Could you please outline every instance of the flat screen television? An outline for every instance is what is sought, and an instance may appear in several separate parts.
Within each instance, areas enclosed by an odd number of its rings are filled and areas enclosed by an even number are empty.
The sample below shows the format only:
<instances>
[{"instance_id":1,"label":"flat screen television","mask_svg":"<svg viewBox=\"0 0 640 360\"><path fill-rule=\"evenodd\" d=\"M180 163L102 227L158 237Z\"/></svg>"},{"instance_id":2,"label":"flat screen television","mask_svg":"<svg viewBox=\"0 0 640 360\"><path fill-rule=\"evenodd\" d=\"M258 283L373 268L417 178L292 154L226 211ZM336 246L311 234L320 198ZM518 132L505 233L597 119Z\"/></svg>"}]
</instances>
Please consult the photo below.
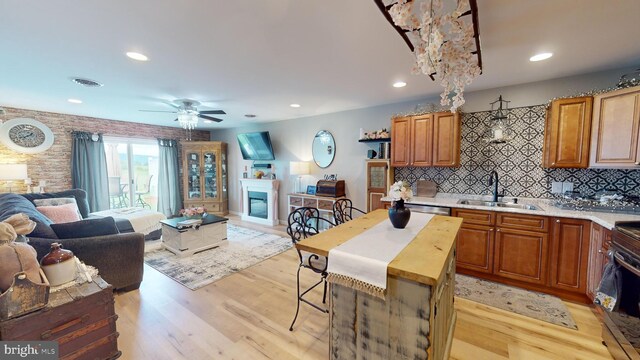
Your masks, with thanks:
<instances>
[{"instance_id":1,"label":"flat screen television","mask_svg":"<svg viewBox=\"0 0 640 360\"><path fill-rule=\"evenodd\" d=\"M275 159L269 132L265 131L263 132L258 132L238 134L237 137L242 154L244 160L273 160Z\"/></svg>"}]
</instances>

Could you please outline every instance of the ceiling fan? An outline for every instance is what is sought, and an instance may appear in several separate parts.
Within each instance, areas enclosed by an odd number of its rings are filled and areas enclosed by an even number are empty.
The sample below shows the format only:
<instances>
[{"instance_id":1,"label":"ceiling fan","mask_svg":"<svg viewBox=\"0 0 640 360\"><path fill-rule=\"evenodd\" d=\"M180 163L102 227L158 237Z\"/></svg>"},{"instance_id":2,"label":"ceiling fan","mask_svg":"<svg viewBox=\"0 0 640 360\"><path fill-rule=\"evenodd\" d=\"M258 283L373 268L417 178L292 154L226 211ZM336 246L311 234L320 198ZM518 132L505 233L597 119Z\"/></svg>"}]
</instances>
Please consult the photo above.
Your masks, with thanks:
<instances>
[{"instance_id":1,"label":"ceiling fan","mask_svg":"<svg viewBox=\"0 0 640 360\"><path fill-rule=\"evenodd\" d=\"M223 115L227 113L222 110L206 110L198 111L197 107L201 105L201 103L197 101L189 99L178 99L168 104L175 108L175 111L153 110L138 110L144 112L166 112L179 114L175 121L180 121L184 128L186 122L194 122L193 127L197 124L198 118L218 122L224 121L221 119L207 115Z\"/></svg>"}]
</instances>

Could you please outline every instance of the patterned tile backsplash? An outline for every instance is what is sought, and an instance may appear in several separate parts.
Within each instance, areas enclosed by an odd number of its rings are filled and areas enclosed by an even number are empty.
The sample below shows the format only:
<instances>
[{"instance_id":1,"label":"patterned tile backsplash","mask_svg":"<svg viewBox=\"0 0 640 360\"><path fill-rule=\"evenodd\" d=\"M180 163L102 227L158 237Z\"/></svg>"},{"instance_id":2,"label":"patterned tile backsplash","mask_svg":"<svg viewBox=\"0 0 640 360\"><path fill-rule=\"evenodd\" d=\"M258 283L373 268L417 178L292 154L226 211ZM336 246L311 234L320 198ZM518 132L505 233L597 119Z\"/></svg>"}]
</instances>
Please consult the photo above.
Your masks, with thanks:
<instances>
[{"instance_id":1,"label":"patterned tile backsplash","mask_svg":"<svg viewBox=\"0 0 640 360\"><path fill-rule=\"evenodd\" d=\"M617 189L626 194L640 195L640 170L596 169L545 169L541 167L545 119L545 107L541 105L510 109L510 124L515 136L510 142L502 144L487 144L483 139L483 135L489 126L490 111L466 113L462 116L461 166L457 168L427 167L408 167L395 169L395 181L404 180L408 181L416 192L416 180L421 179L433 180L438 185L438 192L449 193L485 195L491 192L488 183L489 173L496 169L500 178L500 193L504 187L506 196L541 198L553 198L551 191L552 182L572 182L575 190L589 196L600 190L607 188Z\"/></svg>"}]
</instances>

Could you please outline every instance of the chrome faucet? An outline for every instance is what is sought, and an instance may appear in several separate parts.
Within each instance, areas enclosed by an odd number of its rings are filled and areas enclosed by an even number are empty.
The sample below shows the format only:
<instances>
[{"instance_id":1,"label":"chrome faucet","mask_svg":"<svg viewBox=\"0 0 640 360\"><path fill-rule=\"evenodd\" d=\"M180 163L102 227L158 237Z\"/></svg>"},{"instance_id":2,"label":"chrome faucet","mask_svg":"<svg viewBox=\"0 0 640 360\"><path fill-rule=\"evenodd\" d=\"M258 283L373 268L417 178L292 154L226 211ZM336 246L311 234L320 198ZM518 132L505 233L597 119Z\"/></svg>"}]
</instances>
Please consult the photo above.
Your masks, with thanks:
<instances>
[{"instance_id":1,"label":"chrome faucet","mask_svg":"<svg viewBox=\"0 0 640 360\"><path fill-rule=\"evenodd\" d=\"M490 173L489 181L488 185L493 187L493 197L492 201L497 203L499 195L500 196L504 196L499 194L498 193L498 189L499 179L498 174L495 170Z\"/></svg>"}]
</instances>

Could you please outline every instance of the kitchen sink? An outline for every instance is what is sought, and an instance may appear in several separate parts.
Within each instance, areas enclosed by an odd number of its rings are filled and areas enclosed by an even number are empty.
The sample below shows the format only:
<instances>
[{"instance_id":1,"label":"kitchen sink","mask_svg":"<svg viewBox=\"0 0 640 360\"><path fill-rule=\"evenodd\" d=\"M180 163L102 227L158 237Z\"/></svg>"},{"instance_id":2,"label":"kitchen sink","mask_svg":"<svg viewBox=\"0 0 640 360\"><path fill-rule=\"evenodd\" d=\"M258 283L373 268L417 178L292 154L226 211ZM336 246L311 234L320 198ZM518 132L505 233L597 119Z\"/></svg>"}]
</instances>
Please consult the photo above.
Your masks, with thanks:
<instances>
[{"instance_id":1,"label":"kitchen sink","mask_svg":"<svg viewBox=\"0 0 640 360\"><path fill-rule=\"evenodd\" d=\"M479 200L458 200L458 204L479 206L494 207L510 208L514 209L535 210L539 210L539 208L533 205L525 204L521 204L510 202L498 202Z\"/></svg>"}]
</instances>

